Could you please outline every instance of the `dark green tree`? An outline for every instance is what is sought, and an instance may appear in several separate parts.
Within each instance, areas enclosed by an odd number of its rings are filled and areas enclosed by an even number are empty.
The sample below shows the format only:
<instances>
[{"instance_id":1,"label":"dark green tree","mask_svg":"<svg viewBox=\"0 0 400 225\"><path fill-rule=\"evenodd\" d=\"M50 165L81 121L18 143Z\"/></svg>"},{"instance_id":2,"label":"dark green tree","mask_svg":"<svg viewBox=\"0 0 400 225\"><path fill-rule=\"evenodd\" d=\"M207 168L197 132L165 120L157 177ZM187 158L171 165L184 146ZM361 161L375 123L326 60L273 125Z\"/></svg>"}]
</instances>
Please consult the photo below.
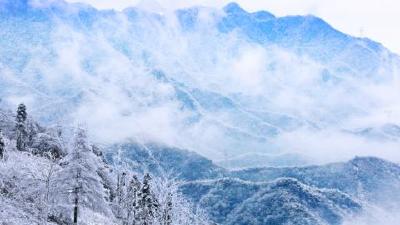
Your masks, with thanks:
<instances>
[{"instance_id":1,"label":"dark green tree","mask_svg":"<svg viewBox=\"0 0 400 225\"><path fill-rule=\"evenodd\" d=\"M26 149L26 145L27 133L26 126L27 114L26 107L22 102L18 107L17 111L16 120L16 148L20 151L25 151Z\"/></svg>"},{"instance_id":2,"label":"dark green tree","mask_svg":"<svg viewBox=\"0 0 400 225\"><path fill-rule=\"evenodd\" d=\"M0 129L0 160L3 159L5 150L5 145L2 134L2 132Z\"/></svg>"}]
</instances>

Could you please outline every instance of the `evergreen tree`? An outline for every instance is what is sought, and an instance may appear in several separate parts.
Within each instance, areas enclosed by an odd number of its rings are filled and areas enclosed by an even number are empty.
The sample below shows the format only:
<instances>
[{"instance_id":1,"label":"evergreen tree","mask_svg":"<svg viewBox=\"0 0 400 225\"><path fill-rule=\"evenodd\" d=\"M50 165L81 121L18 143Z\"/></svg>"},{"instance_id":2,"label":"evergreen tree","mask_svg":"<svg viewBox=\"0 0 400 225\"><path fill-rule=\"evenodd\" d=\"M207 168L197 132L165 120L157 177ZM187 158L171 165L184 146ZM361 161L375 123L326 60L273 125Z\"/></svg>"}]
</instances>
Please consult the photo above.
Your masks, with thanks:
<instances>
[{"instance_id":1,"label":"evergreen tree","mask_svg":"<svg viewBox=\"0 0 400 225\"><path fill-rule=\"evenodd\" d=\"M20 151L24 151L26 147L27 132L26 127L27 114L25 105L21 103L18 107L17 111L16 122L16 148Z\"/></svg>"},{"instance_id":2,"label":"evergreen tree","mask_svg":"<svg viewBox=\"0 0 400 225\"><path fill-rule=\"evenodd\" d=\"M141 184L136 175L133 175L133 176L128 186L127 192L126 205L125 207L127 211L126 224L131 225L135 225L138 223L136 223L138 219L138 215L139 209L138 211L139 201L139 192L141 188Z\"/></svg>"},{"instance_id":3,"label":"evergreen tree","mask_svg":"<svg viewBox=\"0 0 400 225\"><path fill-rule=\"evenodd\" d=\"M146 173L143 180L143 184L140 193L139 207L140 221L140 225L149 225L153 224L154 219L155 219L158 206L157 200L155 199L151 189L151 176L147 173Z\"/></svg>"},{"instance_id":4,"label":"evergreen tree","mask_svg":"<svg viewBox=\"0 0 400 225\"><path fill-rule=\"evenodd\" d=\"M2 134L2 132L0 129L0 160L3 159L5 150L5 145Z\"/></svg>"}]
</instances>

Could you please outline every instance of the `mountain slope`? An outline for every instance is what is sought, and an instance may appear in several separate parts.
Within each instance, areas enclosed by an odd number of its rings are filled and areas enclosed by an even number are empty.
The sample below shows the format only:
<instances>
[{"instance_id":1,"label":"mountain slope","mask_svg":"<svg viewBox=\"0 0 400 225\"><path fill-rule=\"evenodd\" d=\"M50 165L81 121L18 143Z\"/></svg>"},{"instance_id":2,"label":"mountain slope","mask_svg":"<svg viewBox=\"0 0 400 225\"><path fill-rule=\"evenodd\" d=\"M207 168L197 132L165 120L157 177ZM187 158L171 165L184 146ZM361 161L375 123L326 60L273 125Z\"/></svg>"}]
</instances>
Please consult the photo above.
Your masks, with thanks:
<instances>
[{"instance_id":1,"label":"mountain slope","mask_svg":"<svg viewBox=\"0 0 400 225\"><path fill-rule=\"evenodd\" d=\"M361 212L361 205L349 196L339 191L326 189L322 190L308 186L294 179L283 178L269 183L255 183L232 179L227 178L213 181L187 183L181 187L183 193L193 198L193 201L199 201L198 205L206 210L214 221L220 224L310 224L341 224L344 217Z\"/></svg>"},{"instance_id":2,"label":"mountain slope","mask_svg":"<svg viewBox=\"0 0 400 225\"><path fill-rule=\"evenodd\" d=\"M256 181L270 181L280 177L289 177L297 179L304 183L321 188L331 188L340 190L350 195L360 199L382 203L389 202L393 203L400 202L398 195L391 193L400 187L400 165L372 157L359 157L345 163L338 163L321 166L317 166L290 168L264 168L233 171L232 176L247 180Z\"/></svg>"},{"instance_id":3,"label":"mountain slope","mask_svg":"<svg viewBox=\"0 0 400 225\"><path fill-rule=\"evenodd\" d=\"M152 174L159 176L170 176L171 178L183 181L189 181L207 179L214 179L224 177L227 172L226 170L213 164L212 161L197 154L189 151L161 145L157 144L149 144L128 143L115 146L111 146L107 148L107 157L112 164L123 167L126 165L127 169L140 173L149 172Z\"/></svg>"},{"instance_id":4,"label":"mountain slope","mask_svg":"<svg viewBox=\"0 0 400 225\"><path fill-rule=\"evenodd\" d=\"M400 62L398 57L379 44L370 40L352 37L334 29L324 21L312 16L297 16L277 17L265 11L249 13L233 2L222 9L198 7L177 10L171 14L156 14L136 8L129 8L122 11L98 10L87 5L67 3L61 0L42 3L26 0L11 1L3 0L1 4L0 28L0 92L0 106L11 107L23 100L28 106L41 105L32 113L43 122L49 123L56 122L86 121L98 142L115 143L134 137L144 143L159 143L180 148L195 150L208 157L220 161L230 161L246 153L250 155L292 153L293 146L288 145L287 136L295 142L298 138L292 131L305 130L312 136L317 136L327 130L332 132L338 144L342 137L368 142L367 147L371 141L356 131L383 126L382 121L373 121L383 116L386 124L398 125L397 120L380 114L385 111L397 116L396 100L398 96L396 85ZM389 140L397 144L398 138ZM388 94L384 96L380 94L384 90ZM110 131L117 135L107 135Z\"/></svg>"},{"instance_id":5,"label":"mountain slope","mask_svg":"<svg viewBox=\"0 0 400 225\"><path fill-rule=\"evenodd\" d=\"M224 8L227 14L220 24L221 31L229 32L235 29L239 29L251 39L264 44L277 44L286 48L293 49L300 54L305 54L320 62L334 62L329 69L335 70L354 71L353 75L358 76L363 75L376 77L378 73L377 69L386 61L380 55L385 54L392 55L391 59L398 62L398 58L394 57L392 53L386 53L382 45L367 39L355 38L336 30L320 18L312 16L290 16L277 18L267 12L246 13L237 3L230 3Z\"/></svg>"}]
</instances>

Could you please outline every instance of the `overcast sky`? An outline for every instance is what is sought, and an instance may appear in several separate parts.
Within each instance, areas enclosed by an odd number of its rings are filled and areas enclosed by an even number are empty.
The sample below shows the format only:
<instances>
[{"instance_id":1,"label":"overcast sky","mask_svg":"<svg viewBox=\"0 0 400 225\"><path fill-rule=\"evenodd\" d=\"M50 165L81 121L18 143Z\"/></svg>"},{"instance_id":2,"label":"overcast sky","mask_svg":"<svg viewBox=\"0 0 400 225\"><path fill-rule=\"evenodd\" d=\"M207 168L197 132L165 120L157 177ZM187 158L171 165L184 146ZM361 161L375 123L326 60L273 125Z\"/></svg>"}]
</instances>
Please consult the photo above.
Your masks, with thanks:
<instances>
[{"instance_id":1,"label":"overcast sky","mask_svg":"<svg viewBox=\"0 0 400 225\"><path fill-rule=\"evenodd\" d=\"M321 17L336 28L346 33L356 36L368 37L381 43L396 53L400 53L400 28L399 24L400 18L400 0L302 0L236 0L242 7L250 11L266 10L276 15L281 16L297 14L312 14ZM160 4L164 8L179 8L194 5L221 7L231 1L229 0L160 0L156 4L154 0L66 0L68 1L88 3L98 8L113 8L119 10L129 6L140 4L150 8Z\"/></svg>"}]
</instances>

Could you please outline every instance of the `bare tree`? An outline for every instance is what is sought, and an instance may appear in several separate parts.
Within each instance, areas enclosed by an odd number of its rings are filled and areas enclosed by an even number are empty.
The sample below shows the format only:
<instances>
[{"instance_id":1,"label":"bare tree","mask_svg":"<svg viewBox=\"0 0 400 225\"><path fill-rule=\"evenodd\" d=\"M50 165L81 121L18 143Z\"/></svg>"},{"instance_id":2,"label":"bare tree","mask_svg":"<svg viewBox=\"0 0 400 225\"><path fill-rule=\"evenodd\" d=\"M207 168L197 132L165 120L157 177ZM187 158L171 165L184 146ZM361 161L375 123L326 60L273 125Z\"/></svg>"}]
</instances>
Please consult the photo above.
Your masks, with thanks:
<instances>
[{"instance_id":1,"label":"bare tree","mask_svg":"<svg viewBox=\"0 0 400 225\"><path fill-rule=\"evenodd\" d=\"M24 180L24 184L20 186L21 196L28 196L29 201L34 202L36 207L40 213L38 214L38 218L41 222L41 224L46 224L50 216L50 210L53 205L56 192L55 185L56 187L56 180L55 175L60 168L54 156L50 155L44 159L44 157L30 156L34 159L25 162L19 169L21 173L25 175L23 179ZM27 154L25 157L29 157Z\"/></svg>"},{"instance_id":2,"label":"bare tree","mask_svg":"<svg viewBox=\"0 0 400 225\"><path fill-rule=\"evenodd\" d=\"M51 198L53 193L54 183L54 174L55 174L57 169L58 169L56 162L56 158L50 151L48 157L50 161L49 165L43 171L43 176L45 185L44 202L44 217L46 221L45 220L46 225L49 215L49 207L50 209L52 203Z\"/></svg>"},{"instance_id":3,"label":"bare tree","mask_svg":"<svg viewBox=\"0 0 400 225\"><path fill-rule=\"evenodd\" d=\"M178 225L182 224L201 225L206 225L211 224L206 215L207 214L200 209L194 208L193 204L187 200L179 191L180 183L172 178L160 177L156 177L152 179L152 187L154 195L157 200L158 205L155 217L155 222L152 224L167 225Z\"/></svg>"}]
</instances>

